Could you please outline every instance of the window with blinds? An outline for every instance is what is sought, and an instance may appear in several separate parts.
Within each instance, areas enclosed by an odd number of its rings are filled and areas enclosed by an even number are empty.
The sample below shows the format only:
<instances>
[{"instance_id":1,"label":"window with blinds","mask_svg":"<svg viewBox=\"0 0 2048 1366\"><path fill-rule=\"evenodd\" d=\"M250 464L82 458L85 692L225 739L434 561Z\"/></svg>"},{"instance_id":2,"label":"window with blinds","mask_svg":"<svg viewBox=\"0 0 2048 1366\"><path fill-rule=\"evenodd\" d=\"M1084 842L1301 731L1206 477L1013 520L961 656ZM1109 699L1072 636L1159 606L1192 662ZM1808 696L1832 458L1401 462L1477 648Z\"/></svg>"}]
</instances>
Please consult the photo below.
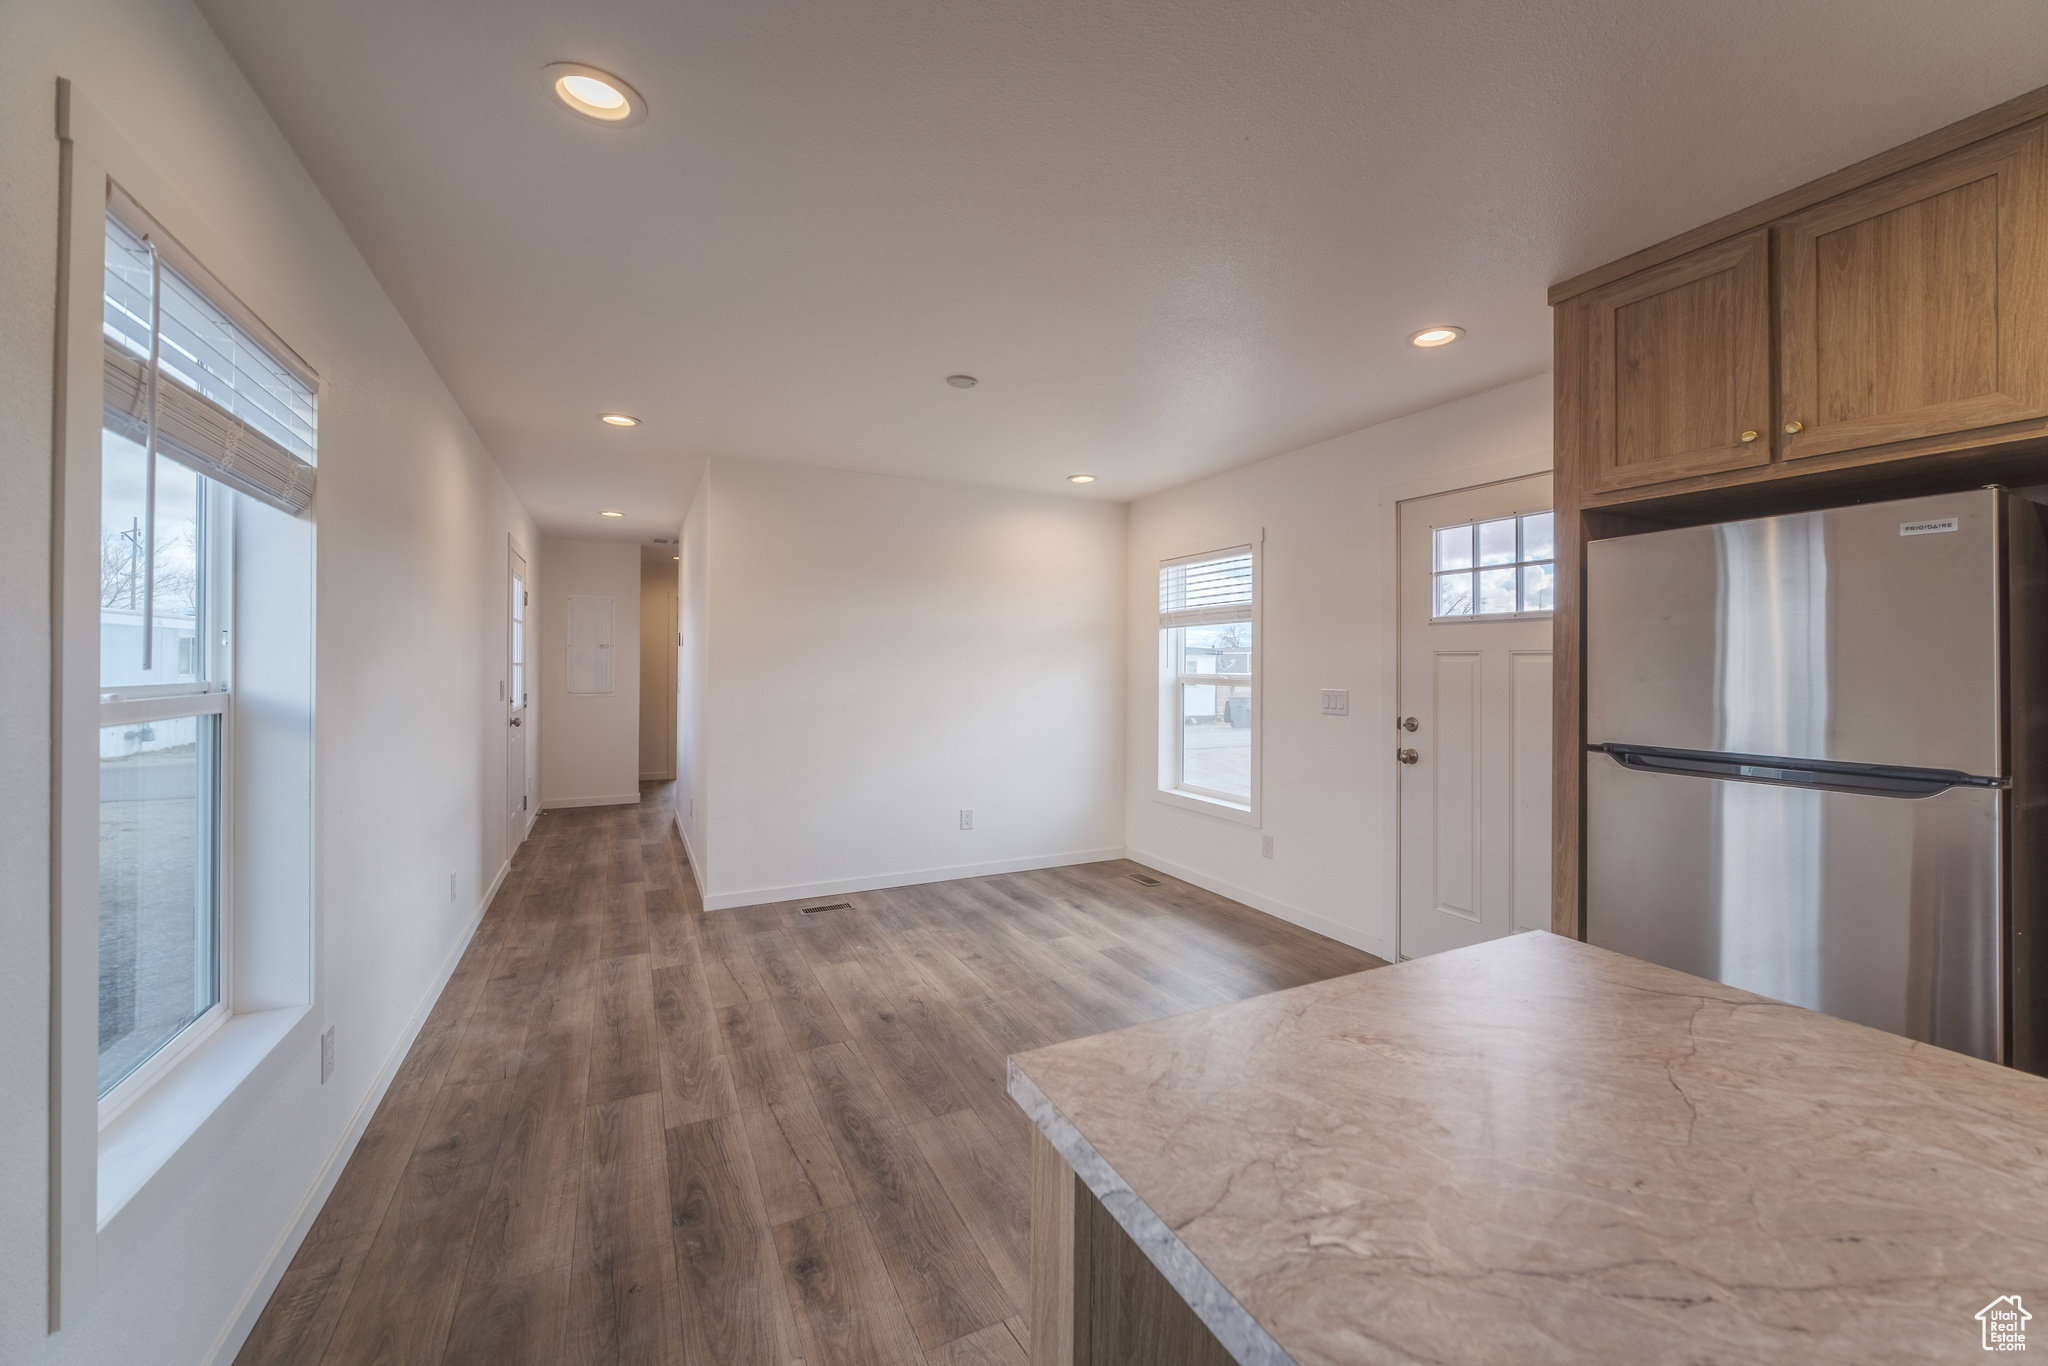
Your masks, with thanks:
<instances>
[{"instance_id":1,"label":"window with blinds","mask_svg":"<svg viewBox=\"0 0 2048 1366\"><path fill-rule=\"evenodd\" d=\"M101 1121L108 1123L232 1015L229 833L237 827L229 776L236 721L233 663L248 642L234 636L235 522L240 516L275 516L251 500L296 516L311 504L316 453L317 376L125 194L111 191L104 226L98 679L98 1090Z\"/></svg>"},{"instance_id":2,"label":"window with blinds","mask_svg":"<svg viewBox=\"0 0 2048 1366\"><path fill-rule=\"evenodd\" d=\"M1249 810L1254 800L1256 717L1255 563L1253 549L1247 546L1168 561L1160 570L1163 694L1171 715L1172 751L1162 769L1163 788L1177 794Z\"/></svg>"}]
</instances>

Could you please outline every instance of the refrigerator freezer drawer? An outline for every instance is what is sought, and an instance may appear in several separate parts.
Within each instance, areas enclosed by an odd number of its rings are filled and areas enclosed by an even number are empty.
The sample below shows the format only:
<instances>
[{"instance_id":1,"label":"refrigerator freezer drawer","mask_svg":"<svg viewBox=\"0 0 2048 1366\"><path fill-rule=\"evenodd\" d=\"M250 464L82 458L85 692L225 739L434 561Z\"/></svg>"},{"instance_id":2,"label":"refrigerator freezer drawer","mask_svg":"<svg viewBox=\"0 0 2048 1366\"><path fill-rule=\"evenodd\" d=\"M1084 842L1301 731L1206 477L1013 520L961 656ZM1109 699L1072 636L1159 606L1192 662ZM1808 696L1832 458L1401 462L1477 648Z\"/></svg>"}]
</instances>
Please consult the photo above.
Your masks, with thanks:
<instances>
[{"instance_id":1,"label":"refrigerator freezer drawer","mask_svg":"<svg viewBox=\"0 0 2048 1366\"><path fill-rule=\"evenodd\" d=\"M1646 960L1992 1061L2002 1061L2000 821L2003 792L1985 787L1958 787L1923 798L1875 796L1633 770L1598 752L1586 755L1588 823L1586 929L1589 942Z\"/></svg>"}]
</instances>

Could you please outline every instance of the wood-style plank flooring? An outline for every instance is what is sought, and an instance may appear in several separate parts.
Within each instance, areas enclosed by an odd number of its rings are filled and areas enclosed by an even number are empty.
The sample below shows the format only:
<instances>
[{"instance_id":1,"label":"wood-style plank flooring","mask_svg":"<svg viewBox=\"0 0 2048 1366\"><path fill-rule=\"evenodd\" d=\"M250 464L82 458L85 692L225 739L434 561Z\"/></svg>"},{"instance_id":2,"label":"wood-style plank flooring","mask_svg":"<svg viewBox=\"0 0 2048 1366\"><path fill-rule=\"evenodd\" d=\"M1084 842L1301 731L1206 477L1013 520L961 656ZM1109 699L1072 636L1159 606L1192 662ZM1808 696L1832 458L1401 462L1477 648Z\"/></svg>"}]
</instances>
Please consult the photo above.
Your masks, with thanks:
<instances>
[{"instance_id":1,"label":"wood-style plank flooring","mask_svg":"<svg viewBox=\"0 0 2048 1366\"><path fill-rule=\"evenodd\" d=\"M1372 967L1381 961L1170 878L1143 887L1138 864L1114 862L704 913L671 823L669 786L650 785L641 806L552 811L541 817L330 1197L238 1358L239 1366L583 1366L788 1366L1023 1366L1028 1284L1029 1127L1003 1091L1008 1053ZM807 915L802 908L838 900L851 906Z\"/></svg>"}]
</instances>

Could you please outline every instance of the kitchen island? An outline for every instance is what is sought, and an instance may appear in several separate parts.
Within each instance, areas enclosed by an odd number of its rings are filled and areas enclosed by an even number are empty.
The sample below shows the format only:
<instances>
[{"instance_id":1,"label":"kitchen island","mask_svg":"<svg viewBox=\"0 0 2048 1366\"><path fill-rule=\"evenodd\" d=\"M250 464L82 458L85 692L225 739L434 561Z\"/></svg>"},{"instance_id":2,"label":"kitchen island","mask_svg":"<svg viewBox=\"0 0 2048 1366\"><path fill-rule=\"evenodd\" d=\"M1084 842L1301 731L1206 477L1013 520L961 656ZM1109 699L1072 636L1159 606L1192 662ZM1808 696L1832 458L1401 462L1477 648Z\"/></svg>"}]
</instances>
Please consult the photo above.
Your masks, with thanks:
<instances>
[{"instance_id":1,"label":"kitchen island","mask_svg":"<svg viewBox=\"0 0 2048 1366\"><path fill-rule=\"evenodd\" d=\"M1366 1363L1923 1363L1982 1358L1980 1311L2007 1295L2048 1316L2048 1081L1559 938L1537 932L1025 1053L1010 1060L1009 1093L1033 1120L1032 1366L1333 1366Z\"/></svg>"}]
</instances>

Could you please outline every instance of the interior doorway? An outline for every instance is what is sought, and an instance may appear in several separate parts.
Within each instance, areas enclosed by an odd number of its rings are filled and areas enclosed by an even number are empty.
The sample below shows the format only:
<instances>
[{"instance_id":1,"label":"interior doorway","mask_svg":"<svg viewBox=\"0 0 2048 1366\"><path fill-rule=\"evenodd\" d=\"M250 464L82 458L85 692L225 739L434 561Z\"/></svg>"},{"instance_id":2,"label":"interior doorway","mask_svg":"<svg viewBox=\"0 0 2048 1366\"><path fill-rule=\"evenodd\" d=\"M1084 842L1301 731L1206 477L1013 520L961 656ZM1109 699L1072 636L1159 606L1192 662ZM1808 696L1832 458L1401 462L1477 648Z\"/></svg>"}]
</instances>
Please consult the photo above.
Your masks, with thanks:
<instances>
[{"instance_id":1,"label":"interior doorway","mask_svg":"<svg viewBox=\"0 0 2048 1366\"><path fill-rule=\"evenodd\" d=\"M1551 476L1542 474L1399 503L1399 707L1394 752L1400 775L1400 957L1418 957L1550 924L1551 640L1554 570Z\"/></svg>"},{"instance_id":2,"label":"interior doorway","mask_svg":"<svg viewBox=\"0 0 2048 1366\"><path fill-rule=\"evenodd\" d=\"M529 685L527 665L527 626L530 603L527 561L515 545L510 550L508 615L507 720L506 743L507 859L522 843L531 822L527 733L529 729Z\"/></svg>"},{"instance_id":3,"label":"interior doorway","mask_svg":"<svg viewBox=\"0 0 2048 1366\"><path fill-rule=\"evenodd\" d=\"M676 777L677 672L679 645L678 561L667 546L643 549L640 601L640 671L639 776L642 781L670 781Z\"/></svg>"}]
</instances>

